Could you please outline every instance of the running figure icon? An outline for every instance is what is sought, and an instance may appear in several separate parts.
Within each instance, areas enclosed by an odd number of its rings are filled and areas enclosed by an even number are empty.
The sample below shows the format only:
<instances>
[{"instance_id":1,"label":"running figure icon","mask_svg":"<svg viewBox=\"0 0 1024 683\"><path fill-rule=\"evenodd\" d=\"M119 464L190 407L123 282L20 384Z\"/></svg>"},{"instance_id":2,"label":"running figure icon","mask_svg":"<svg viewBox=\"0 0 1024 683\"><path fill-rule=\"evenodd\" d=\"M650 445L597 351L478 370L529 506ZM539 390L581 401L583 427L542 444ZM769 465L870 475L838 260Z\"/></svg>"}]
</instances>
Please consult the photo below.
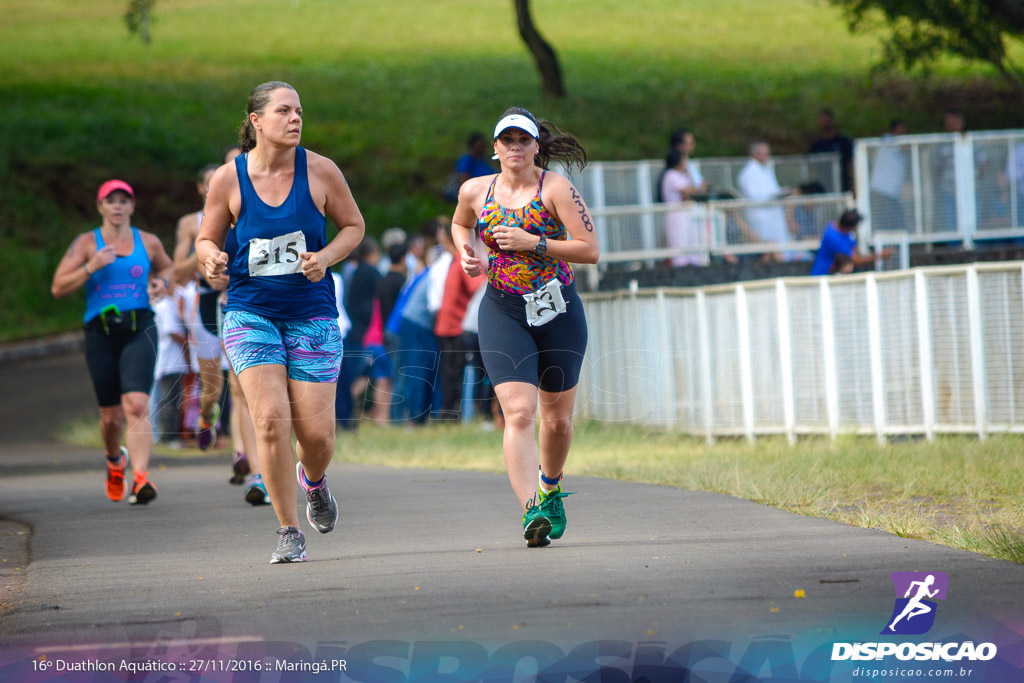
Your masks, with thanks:
<instances>
[{"instance_id":1,"label":"running figure icon","mask_svg":"<svg viewBox=\"0 0 1024 683\"><path fill-rule=\"evenodd\" d=\"M911 582L903 598L911 598L901 613L893 621L888 628L891 631L895 631L895 625L906 616L907 621L914 617L931 612L934 609L921 601L925 598L932 598L939 593L938 587L933 591L928 590L935 582L935 576L930 574L922 581ZM909 596L915 589L917 586L917 593L912 597Z\"/></svg>"}]
</instances>

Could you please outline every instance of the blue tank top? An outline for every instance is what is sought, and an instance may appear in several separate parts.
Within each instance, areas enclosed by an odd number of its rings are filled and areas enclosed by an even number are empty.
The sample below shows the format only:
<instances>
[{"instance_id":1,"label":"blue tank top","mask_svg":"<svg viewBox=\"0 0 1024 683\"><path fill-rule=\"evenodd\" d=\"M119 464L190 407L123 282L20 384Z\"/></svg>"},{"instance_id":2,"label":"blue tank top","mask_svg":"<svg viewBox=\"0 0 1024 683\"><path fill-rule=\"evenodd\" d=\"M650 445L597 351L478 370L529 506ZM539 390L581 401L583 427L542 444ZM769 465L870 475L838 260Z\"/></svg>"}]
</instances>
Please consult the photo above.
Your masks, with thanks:
<instances>
[{"instance_id":1,"label":"blue tank top","mask_svg":"<svg viewBox=\"0 0 1024 683\"><path fill-rule=\"evenodd\" d=\"M300 251L316 252L326 245L326 220L314 203L309 191L306 152L302 147L296 147L293 184L290 193L281 205L272 207L263 202L256 193L247 171L247 154L236 156L235 163L241 194L241 206L236 223L225 242L230 280L226 310L249 311L271 319L294 320L338 317L333 281L329 275L316 283L310 282L301 271ZM305 242L305 249L301 249L292 235L300 231ZM298 266L298 272L280 272Z\"/></svg>"},{"instance_id":2,"label":"blue tank top","mask_svg":"<svg viewBox=\"0 0 1024 683\"><path fill-rule=\"evenodd\" d=\"M149 309L148 283L151 263L140 234L137 228L132 227L133 239L133 250L128 256L117 256L111 264L97 270L90 276L85 285L86 309L83 322L88 322L100 314L103 309L110 305L116 305L119 311ZM94 232L97 251L105 246L101 228L96 228Z\"/></svg>"}]
</instances>

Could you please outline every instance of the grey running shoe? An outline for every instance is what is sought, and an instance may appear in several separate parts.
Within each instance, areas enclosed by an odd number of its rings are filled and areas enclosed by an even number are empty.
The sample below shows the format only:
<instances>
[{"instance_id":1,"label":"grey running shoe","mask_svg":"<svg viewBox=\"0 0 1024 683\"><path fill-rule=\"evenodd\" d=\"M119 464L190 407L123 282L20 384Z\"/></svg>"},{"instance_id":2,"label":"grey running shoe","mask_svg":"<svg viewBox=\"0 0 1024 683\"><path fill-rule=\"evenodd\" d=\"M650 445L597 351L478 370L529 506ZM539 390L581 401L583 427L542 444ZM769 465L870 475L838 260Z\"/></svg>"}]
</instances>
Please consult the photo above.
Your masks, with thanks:
<instances>
[{"instance_id":1,"label":"grey running shoe","mask_svg":"<svg viewBox=\"0 0 1024 683\"><path fill-rule=\"evenodd\" d=\"M311 526L322 534L332 531L338 519L339 513L336 501L327 486L325 475L320 485L314 488L309 488L305 482L301 463L297 463L296 469L297 477L300 486L305 493L307 500L307 519Z\"/></svg>"},{"instance_id":2,"label":"grey running shoe","mask_svg":"<svg viewBox=\"0 0 1024 683\"><path fill-rule=\"evenodd\" d=\"M297 527L289 526L276 529L280 537L277 550L272 554L270 564L306 562L307 558L305 537Z\"/></svg>"}]
</instances>

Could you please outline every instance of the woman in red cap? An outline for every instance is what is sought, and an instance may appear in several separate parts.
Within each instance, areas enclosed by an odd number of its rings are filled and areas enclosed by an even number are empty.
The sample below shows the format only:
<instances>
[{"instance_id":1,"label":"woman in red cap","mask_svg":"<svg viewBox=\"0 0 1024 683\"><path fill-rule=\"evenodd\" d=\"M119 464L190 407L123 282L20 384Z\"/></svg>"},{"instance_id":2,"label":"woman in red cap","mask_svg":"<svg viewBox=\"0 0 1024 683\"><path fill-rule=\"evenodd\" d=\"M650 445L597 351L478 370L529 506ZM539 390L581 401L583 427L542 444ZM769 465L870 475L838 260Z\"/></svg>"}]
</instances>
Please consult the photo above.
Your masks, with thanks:
<instances>
[{"instance_id":1,"label":"woman in red cap","mask_svg":"<svg viewBox=\"0 0 1024 683\"><path fill-rule=\"evenodd\" d=\"M100 409L100 427L107 458L107 496L116 503L124 498L126 468L131 456L134 480L128 500L130 504L147 504L157 496L156 487L149 481L148 468L153 439L149 410L149 395L153 382L158 341L148 290L150 280L156 280L154 292L165 292L173 272L173 264L158 237L131 226L135 204L134 191L125 181L109 180L100 186L97 196L97 207L102 219L102 226L77 236L66 251L54 275L51 291L56 298L64 297L85 286L86 301L84 321L86 359Z\"/></svg>"}]
</instances>

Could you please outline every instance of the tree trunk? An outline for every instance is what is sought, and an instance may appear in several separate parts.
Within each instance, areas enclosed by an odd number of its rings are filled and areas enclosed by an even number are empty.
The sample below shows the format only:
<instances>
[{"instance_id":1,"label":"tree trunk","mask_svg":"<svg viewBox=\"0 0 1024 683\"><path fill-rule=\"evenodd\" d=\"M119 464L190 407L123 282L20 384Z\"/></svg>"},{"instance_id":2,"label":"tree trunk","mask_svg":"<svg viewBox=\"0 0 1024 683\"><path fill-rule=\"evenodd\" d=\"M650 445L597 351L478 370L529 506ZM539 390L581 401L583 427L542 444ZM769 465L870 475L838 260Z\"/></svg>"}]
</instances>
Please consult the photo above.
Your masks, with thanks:
<instances>
[{"instance_id":1,"label":"tree trunk","mask_svg":"<svg viewBox=\"0 0 1024 683\"><path fill-rule=\"evenodd\" d=\"M145 4L140 11L140 36L144 44L151 44L150 21L150 10L148 4Z\"/></svg>"},{"instance_id":2,"label":"tree trunk","mask_svg":"<svg viewBox=\"0 0 1024 683\"><path fill-rule=\"evenodd\" d=\"M565 93L561 72L556 53L538 32L533 23L530 12L529 0L513 0L516 10L519 33L532 54L535 60L542 79L542 89L545 94L558 98L564 97Z\"/></svg>"}]
</instances>

